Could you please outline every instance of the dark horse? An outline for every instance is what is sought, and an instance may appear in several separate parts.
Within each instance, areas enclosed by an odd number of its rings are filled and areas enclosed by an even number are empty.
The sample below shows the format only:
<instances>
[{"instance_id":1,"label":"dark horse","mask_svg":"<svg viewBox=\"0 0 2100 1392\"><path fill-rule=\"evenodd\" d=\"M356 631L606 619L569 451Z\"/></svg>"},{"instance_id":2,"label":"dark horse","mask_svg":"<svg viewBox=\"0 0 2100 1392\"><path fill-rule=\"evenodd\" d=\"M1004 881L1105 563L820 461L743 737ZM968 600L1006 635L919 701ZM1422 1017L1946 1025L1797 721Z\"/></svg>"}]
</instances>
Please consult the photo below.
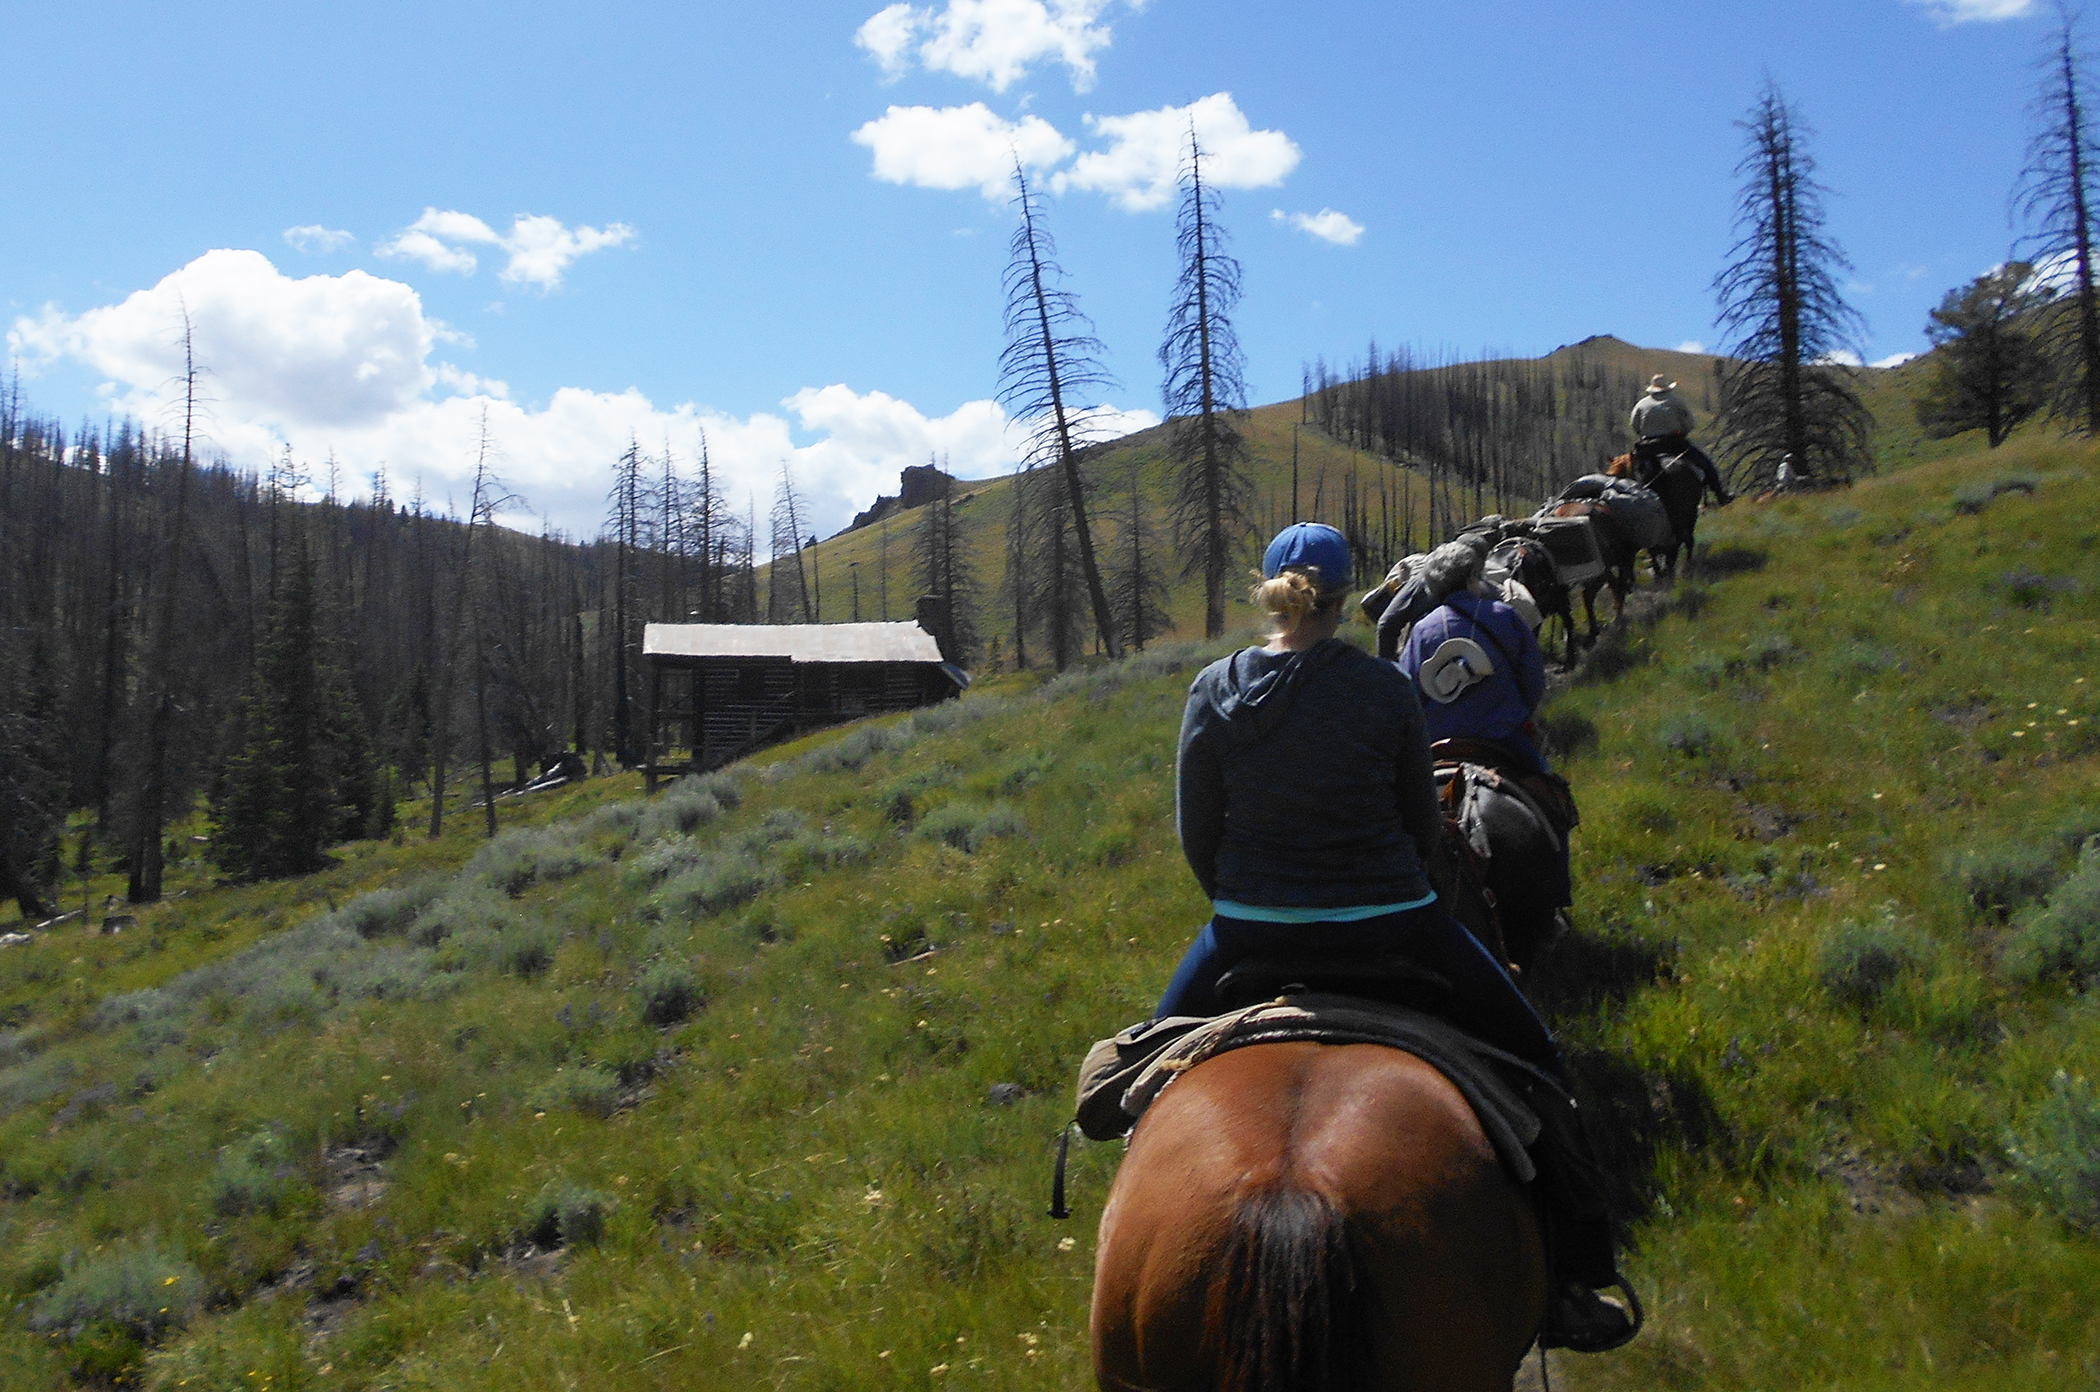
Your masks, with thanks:
<instances>
[{"instance_id":1,"label":"dark horse","mask_svg":"<svg viewBox=\"0 0 2100 1392\"><path fill-rule=\"evenodd\" d=\"M1652 572L1659 579L1674 575L1680 547L1688 563L1694 551L1696 526L1706 485L1698 471L1679 456L1656 462L1630 454L1615 457L1606 470L1609 476L1631 478L1654 491L1660 499L1676 540L1670 547L1650 550Z\"/></svg>"},{"instance_id":2,"label":"dark horse","mask_svg":"<svg viewBox=\"0 0 2100 1392\"><path fill-rule=\"evenodd\" d=\"M1541 1228L1531 1199L1507 1176L1463 1095L1434 1068L1409 1054L1383 1046L1288 1043L1246 1047L1208 1059L1163 1091L1137 1125L1102 1216L1090 1321L1097 1384L1112 1392L1292 1392L1347 1388L1465 1392L1508 1389L1545 1311L1548 1286Z\"/></svg>"},{"instance_id":3,"label":"dark horse","mask_svg":"<svg viewBox=\"0 0 2100 1392\"><path fill-rule=\"evenodd\" d=\"M1602 502L1577 500L1561 503L1551 509L1550 516L1558 518L1588 517L1605 570L1584 583L1581 588L1587 622L1586 644L1594 643L1600 633L1593 603L1598 593L1608 584L1614 597L1614 621L1622 613L1626 597L1635 587L1634 564L1638 552L1618 520L1613 517L1608 506Z\"/></svg>"},{"instance_id":4,"label":"dark horse","mask_svg":"<svg viewBox=\"0 0 2100 1392\"><path fill-rule=\"evenodd\" d=\"M1574 666L1577 649L1575 625L1572 613L1572 589L1560 581L1550 555L1542 542L1529 532L1527 522L1509 523L1503 547L1513 547L1510 574L1532 597L1543 619L1559 619L1565 639L1561 668L1566 671Z\"/></svg>"}]
</instances>

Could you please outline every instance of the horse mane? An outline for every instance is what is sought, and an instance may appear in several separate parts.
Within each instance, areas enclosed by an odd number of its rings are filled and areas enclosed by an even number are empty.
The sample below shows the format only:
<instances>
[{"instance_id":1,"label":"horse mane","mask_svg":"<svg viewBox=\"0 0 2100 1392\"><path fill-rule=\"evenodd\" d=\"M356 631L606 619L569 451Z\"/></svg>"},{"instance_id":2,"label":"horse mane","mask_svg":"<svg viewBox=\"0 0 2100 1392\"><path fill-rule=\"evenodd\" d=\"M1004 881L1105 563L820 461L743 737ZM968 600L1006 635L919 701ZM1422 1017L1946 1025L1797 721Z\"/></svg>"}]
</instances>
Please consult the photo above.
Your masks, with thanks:
<instances>
[{"instance_id":1,"label":"horse mane","mask_svg":"<svg viewBox=\"0 0 2100 1392\"><path fill-rule=\"evenodd\" d=\"M1270 1190L1245 1199L1239 1204L1207 1304L1205 1323L1218 1392L1305 1392L1357 1386L1365 1360L1365 1332L1356 1270L1342 1214L1326 1196L1301 1190Z\"/></svg>"}]
</instances>

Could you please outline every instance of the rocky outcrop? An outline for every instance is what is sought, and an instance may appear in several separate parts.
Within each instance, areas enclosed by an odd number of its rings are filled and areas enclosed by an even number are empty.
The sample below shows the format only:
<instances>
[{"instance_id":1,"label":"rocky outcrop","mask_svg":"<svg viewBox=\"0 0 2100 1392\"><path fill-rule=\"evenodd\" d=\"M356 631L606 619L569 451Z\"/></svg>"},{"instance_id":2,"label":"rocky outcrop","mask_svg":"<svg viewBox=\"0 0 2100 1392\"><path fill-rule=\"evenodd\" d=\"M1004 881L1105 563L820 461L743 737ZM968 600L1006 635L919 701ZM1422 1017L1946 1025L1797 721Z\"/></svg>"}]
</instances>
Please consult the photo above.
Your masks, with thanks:
<instances>
[{"instance_id":1,"label":"rocky outcrop","mask_svg":"<svg viewBox=\"0 0 2100 1392\"><path fill-rule=\"evenodd\" d=\"M870 508L856 515L851 524L836 535L843 535L876 523L885 518L923 505L946 495L956 480L932 464L905 467L900 474L900 494L896 496L881 495Z\"/></svg>"}]
</instances>

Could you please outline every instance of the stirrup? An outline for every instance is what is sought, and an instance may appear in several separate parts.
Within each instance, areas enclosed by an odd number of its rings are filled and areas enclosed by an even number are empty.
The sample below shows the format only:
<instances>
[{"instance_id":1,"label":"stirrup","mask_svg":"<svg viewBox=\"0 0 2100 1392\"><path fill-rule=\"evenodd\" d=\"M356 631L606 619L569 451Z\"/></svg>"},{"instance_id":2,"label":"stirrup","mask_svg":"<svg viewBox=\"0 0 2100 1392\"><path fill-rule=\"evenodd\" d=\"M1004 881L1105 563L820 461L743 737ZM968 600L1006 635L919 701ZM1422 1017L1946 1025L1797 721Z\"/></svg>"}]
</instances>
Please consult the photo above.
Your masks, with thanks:
<instances>
[{"instance_id":1,"label":"stirrup","mask_svg":"<svg viewBox=\"0 0 2100 1392\"><path fill-rule=\"evenodd\" d=\"M1577 1282L1563 1288L1551 1298L1538 1334L1538 1343L1543 1349L1559 1348L1578 1353L1601 1353L1622 1347L1638 1335L1645 1322L1644 1310L1631 1284L1622 1277L1594 1291ZM1611 1310L1623 1316L1623 1322L1616 1320L1607 1325L1600 1319L1596 1326L1588 1328L1557 1327L1556 1317L1565 1301L1576 1291L1586 1298L1590 1313L1601 1315L1602 1310ZM1602 1290L1616 1290L1623 1296L1623 1305L1615 1305L1602 1299Z\"/></svg>"}]
</instances>

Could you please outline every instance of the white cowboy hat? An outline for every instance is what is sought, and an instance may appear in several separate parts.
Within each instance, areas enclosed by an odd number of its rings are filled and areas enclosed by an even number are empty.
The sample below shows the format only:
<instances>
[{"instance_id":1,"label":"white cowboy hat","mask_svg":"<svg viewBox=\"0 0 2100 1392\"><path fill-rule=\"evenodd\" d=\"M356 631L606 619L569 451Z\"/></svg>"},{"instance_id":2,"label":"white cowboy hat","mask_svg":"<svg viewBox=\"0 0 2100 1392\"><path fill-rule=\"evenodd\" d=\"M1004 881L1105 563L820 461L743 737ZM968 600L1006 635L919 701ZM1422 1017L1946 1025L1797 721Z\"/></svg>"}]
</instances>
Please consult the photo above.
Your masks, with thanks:
<instances>
[{"instance_id":1,"label":"white cowboy hat","mask_svg":"<svg viewBox=\"0 0 2100 1392\"><path fill-rule=\"evenodd\" d=\"M1651 377L1648 389L1650 393L1673 391L1677 388L1677 383L1663 374L1658 373Z\"/></svg>"},{"instance_id":2,"label":"white cowboy hat","mask_svg":"<svg viewBox=\"0 0 2100 1392\"><path fill-rule=\"evenodd\" d=\"M1419 668L1418 679L1424 694L1440 704L1451 704L1467 689L1495 672L1495 668L1480 644L1469 638L1451 638L1445 640Z\"/></svg>"}]
</instances>

